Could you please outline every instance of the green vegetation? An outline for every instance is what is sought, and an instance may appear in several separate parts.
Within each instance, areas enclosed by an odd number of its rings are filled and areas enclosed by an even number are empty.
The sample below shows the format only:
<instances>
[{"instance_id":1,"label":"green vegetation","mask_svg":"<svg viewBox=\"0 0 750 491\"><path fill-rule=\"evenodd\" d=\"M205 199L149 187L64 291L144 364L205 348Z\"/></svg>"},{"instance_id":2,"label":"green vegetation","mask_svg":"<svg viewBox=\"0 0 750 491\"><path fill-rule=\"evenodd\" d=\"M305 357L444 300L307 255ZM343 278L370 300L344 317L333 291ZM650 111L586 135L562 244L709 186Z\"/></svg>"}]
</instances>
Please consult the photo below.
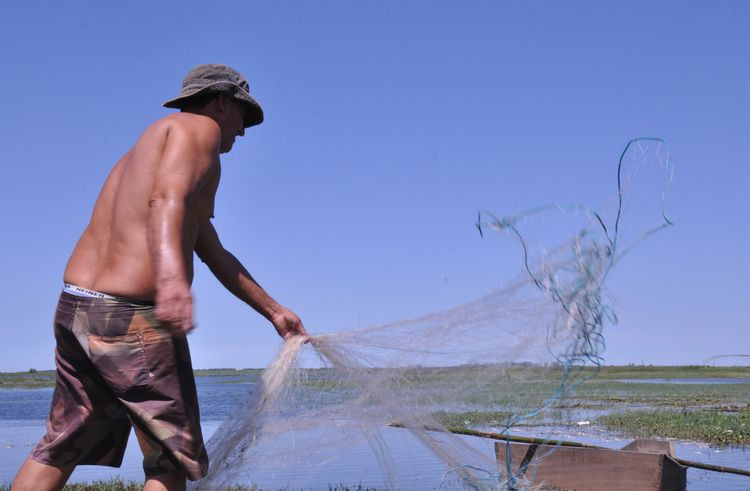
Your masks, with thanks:
<instances>
[{"instance_id":1,"label":"green vegetation","mask_svg":"<svg viewBox=\"0 0 750 491\"><path fill-rule=\"evenodd\" d=\"M598 422L608 429L618 431L633 437L649 437L672 438L684 440L700 441L712 444L750 445L750 405L737 413L728 413L714 410L702 411L671 411L667 410L649 411L629 411L599 417Z\"/></svg>"},{"instance_id":2,"label":"green vegetation","mask_svg":"<svg viewBox=\"0 0 750 491\"><path fill-rule=\"evenodd\" d=\"M601 429L621 432L633 436L646 437L676 438L716 444L750 445L750 387L749 383L720 384L628 383L605 379L592 379L578 385L573 392L554 404L550 410L524 422L523 426L564 426L573 424L576 418L594 420ZM508 420L508 412L482 411L481 407L496 408L531 407L542 402L554 389L554 384L538 382L511 385L517 392L505 391L499 382L480 399L470 402L481 410L460 412L440 412L433 415L442 425L459 428L484 429L488 427L504 427Z\"/></svg>"},{"instance_id":3,"label":"green vegetation","mask_svg":"<svg viewBox=\"0 0 750 491\"><path fill-rule=\"evenodd\" d=\"M583 377L590 377L595 381L613 381L619 379L665 379L708 378L750 378L750 367L721 367L693 365L689 366L666 366L633 365L623 366L585 367L581 372ZM409 368L402 375L415 385L432 383L449 384L452 380L461 381L487 375L486 367L478 366L465 366L461 367ZM521 382L530 383L555 384L560 375L562 368L530 365L497 366L495 383L500 387L510 382L517 383ZM32 368L26 372L12 372L0 373L0 388L27 388L50 387L54 386L55 370L36 370ZM262 369L243 369L218 368L194 370L195 377L228 377L223 383L241 383L250 378L258 378L262 373ZM324 389L335 384L325 381L326 369L309 370L311 378L306 384L312 387L319 386Z\"/></svg>"},{"instance_id":4,"label":"green vegetation","mask_svg":"<svg viewBox=\"0 0 750 491\"><path fill-rule=\"evenodd\" d=\"M659 383L626 383L595 379L580 384L566 401L567 407L606 409L614 404L628 406L648 406L656 408L685 408L726 410L736 410L744 406L750 398L750 383L726 384L681 384Z\"/></svg>"},{"instance_id":5,"label":"green vegetation","mask_svg":"<svg viewBox=\"0 0 750 491\"><path fill-rule=\"evenodd\" d=\"M264 369L253 369L247 368L243 369L221 368L215 368L213 369L202 369L194 370L194 375L197 377L243 377L259 377L262 373Z\"/></svg>"},{"instance_id":6,"label":"green vegetation","mask_svg":"<svg viewBox=\"0 0 750 491\"><path fill-rule=\"evenodd\" d=\"M0 388L31 388L50 387L54 386L55 378L55 370L49 370L39 371L31 369L27 372L16 372L0 373Z\"/></svg>"},{"instance_id":7,"label":"green vegetation","mask_svg":"<svg viewBox=\"0 0 750 491\"><path fill-rule=\"evenodd\" d=\"M67 485L62 489L65 491L140 491L144 487L142 483L134 481L123 481L118 477L108 480L100 480L89 483L76 483Z\"/></svg>"},{"instance_id":8,"label":"green vegetation","mask_svg":"<svg viewBox=\"0 0 750 491\"><path fill-rule=\"evenodd\" d=\"M135 481L123 481L118 477L107 480L99 480L88 483L75 483L64 486L63 491L141 491L143 484ZM378 491L377 488L359 485L329 484L328 491ZM224 488L224 491L264 491L267 489L254 486L235 486ZM4 483L0 483L0 491L10 491L10 484ZM282 491L287 488L282 488L274 491Z\"/></svg>"},{"instance_id":9,"label":"green vegetation","mask_svg":"<svg viewBox=\"0 0 750 491\"><path fill-rule=\"evenodd\" d=\"M486 412L478 411L456 412L446 412L440 411L432 415L438 422L444 426L449 427L469 428L479 425L486 425L505 426L512 414L506 412Z\"/></svg>"},{"instance_id":10,"label":"green vegetation","mask_svg":"<svg viewBox=\"0 0 750 491\"><path fill-rule=\"evenodd\" d=\"M26 372L0 372L0 389L5 388L36 388L53 387L55 382L55 370L39 370L31 369ZM195 377L229 377L230 379L221 383L241 383L245 382L249 379L258 378L262 372L262 369L204 369L194 371Z\"/></svg>"},{"instance_id":11,"label":"green vegetation","mask_svg":"<svg viewBox=\"0 0 750 491\"><path fill-rule=\"evenodd\" d=\"M75 483L64 486L63 491L140 491L144 484L134 481L123 481L118 477L106 480L99 480L88 483ZM0 484L0 491L10 491L10 484Z\"/></svg>"},{"instance_id":12,"label":"green vegetation","mask_svg":"<svg viewBox=\"0 0 750 491\"><path fill-rule=\"evenodd\" d=\"M603 366L598 369L590 368L585 369L599 379L675 379L698 378L750 378L750 366L740 366L722 367L699 365L667 366L637 365L629 365L627 366Z\"/></svg>"}]
</instances>

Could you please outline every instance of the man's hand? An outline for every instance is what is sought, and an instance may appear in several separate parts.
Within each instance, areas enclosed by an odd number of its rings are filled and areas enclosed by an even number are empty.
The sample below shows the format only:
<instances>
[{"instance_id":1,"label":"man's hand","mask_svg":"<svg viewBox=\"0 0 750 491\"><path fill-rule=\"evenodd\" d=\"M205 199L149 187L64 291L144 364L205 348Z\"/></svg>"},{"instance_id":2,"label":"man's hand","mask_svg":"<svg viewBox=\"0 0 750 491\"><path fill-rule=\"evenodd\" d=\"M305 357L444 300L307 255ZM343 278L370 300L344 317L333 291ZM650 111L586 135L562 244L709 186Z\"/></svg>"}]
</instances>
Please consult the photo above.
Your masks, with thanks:
<instances>
[{"instance_id":1,"label":"man's hand","mask_svg":"<svg viewBox=\"0 0 750 491\"><path fill-rule=\"evenodd\" d=\"M279 334L285 341L294 336L304 336L306 339L306 343L309 339L309 335L305 329L300 318L293 312L285 307L280 306L270 319Z\"/></svg>"},{"instance_id":2,"label":"man's hand","mask_svg":"<svg viewBox=\"0 0 750 491\"><path fill-rule=\"evenodd\" d=\"M156 319L169 325L174 329L176 334L186 334L193 329L193 301L189 286L182 282L174 281L157 286L155 314Z\"/></svg>"}]
</instances>

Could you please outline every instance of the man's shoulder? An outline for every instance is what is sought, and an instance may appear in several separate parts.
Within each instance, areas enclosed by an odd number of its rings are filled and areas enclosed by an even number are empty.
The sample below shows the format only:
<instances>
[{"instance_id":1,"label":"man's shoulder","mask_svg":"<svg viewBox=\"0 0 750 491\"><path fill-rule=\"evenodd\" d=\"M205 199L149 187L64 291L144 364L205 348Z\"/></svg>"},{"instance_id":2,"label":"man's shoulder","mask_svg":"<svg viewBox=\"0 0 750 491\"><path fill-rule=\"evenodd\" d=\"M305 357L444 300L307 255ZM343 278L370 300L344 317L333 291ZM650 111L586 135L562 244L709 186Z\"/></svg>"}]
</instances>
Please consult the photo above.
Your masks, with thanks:
<instances>
[{"instance_id":1,"label":"man's shoulder","mask_svg":"<svg viewBox=\"0 0 750 491\"><path fill-rule=\"evenodd\" d=\"M190 113L185 113L181 112L168 115L159 119L150 125L146 130L147 133L163 134L165 138L170 135L189 138L196 143L204 143L212 146L219 142L221 137L221 132L217 123L209 117Z\"/></svg>"}]
</instances>

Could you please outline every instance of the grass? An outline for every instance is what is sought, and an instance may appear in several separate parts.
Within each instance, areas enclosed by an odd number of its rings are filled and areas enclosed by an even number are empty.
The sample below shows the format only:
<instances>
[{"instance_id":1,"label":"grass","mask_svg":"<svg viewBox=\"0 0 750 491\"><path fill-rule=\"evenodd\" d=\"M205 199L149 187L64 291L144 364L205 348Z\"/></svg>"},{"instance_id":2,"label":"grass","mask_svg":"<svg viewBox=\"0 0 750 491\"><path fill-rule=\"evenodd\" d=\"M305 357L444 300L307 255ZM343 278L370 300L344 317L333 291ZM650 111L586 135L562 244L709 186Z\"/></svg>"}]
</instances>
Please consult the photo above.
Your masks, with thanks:
<instances>
[{"instance_id":1,"label":"grass","mask_svg":"<svg viewBox=\"0 0 750 491\"><path fill-rule=\"evenodd\" d=\"M75 483L64 486L63 491L142 491L143 483L134 481L123 481L118 477L106 480L99 480L88 483ZM351 486L342 484L328 484L328 491L378 491L377 488L358 485ZM224 491L263 491L267 488L259 488L254 485L249 487L245 486L235 486L224 488ZM10 484L0 483L0 491L10 491ZM282 491L287 488L281 488L275 491Z\"/></svg>"},{"instance_id":2,"label":"grass","mask_svg":"<svg viewBox=\"0 0 750 491\"><path fill-rule=\"evenodd\" d=\"M595 375L599 379L674 379L697 378L750 378L750 366L739 366L721 367L701 365L666 366L638 365L629 365L627 366L602 366ZM587 371L591 370L593 375L594 370L587 367Z\"/></svg>"},{"instance_id":3,"label":"grass","mask_svg":"<svg viewBox=\"0 0 750 491\"><path fill-rule=\"evenodd\" d=\"M0 388L33 388L50 387L54 386L55 378L55 370L37 371L33 370L26 372L14 372L0 373Z\"/></svg>"},{"instance_id":4,"label":"grass","mask_svg":"<svg viewBox=\"0 0 750 491\"><path fill-rule=\"evenodd\" d=\"M63 491L140 491L143 487L142 483L134 481L124 481L118 477L106 480L99 480L88 483L75 483L64 486ZM10 491L10 484L0 484L0 491Z\"/></svg>"},{"instance_id":5,"label":"grass","mask_svg":"<svg viewBox=\"0 0 750 491\"><path fill-rule=\"evenodd\" d=\"M252 369L248 368L244 369L218 368L212 369L198 369L193 372L196 377L216 377L220 376L237 377L259 377L262 373L264 369Z\"/></svg>"},{"instance_id":6,"label":"grass","mask_svg":"<svg viewBox=\"0 0 750 491\"><path fill-rule=\"evenodd\" d=\"M626 383L595 379L579 385L566 402L573 407L602 409L615 404L633 406L648 406L656 408L680 408L713 409L725 411L741 409L750 399L750 383L726 384L680 384L658 383Z\"/></svg>"},{"instance_id":7,"label":"grass","mask_svg":"<svg viewBox=\"0 0 750 491\"><path fill-rule=\"evenodd\" d=\"M26 372L0 372L0 389L5 388L37 388L54 387L55 379L55 370L41 370L37 371L32 369ZM262 369L205 369L193 371L196 377L231 377L232 379L222 383L239 383L246 382L248 378L258 378L262 372Z\"/></svg>"},{"instance_id":8,"label":"grass","mask_svg":"<svg viewBox=\"0 0 750 491\"><path fill-rule=\"evenodd\" d=\"M736 413L728 413L716 410L698 411L685 410L681 411L660 410L654 411L628 411L599 417L597 422L610 430L617 431L635 437L649 438L654 437L706 442L710 444L725 445L745 445L750 444L750 405Z\"/></svg>"},{"instance_id":9,"label":"grass","mask_svg":"<svg viewBox=\"0 0 750 491\"><path fill-rule=\"evenodd\" d=\"M530 421L525 421L523 426L555 426L571 424L571 415L583 413L582 419L595 419L595 426L604 430L615 431L635 437L651 437L674 438L720 445L750 445L750 387L749 383L719 384L625 383L614 380L593 379L579 385L574 392L554 405L551 410ZM480 411L440 412L433 415L439 422L448 427L469 428L475 429L489 426L504 427L508 420L508 412ZM492 391L492 395L482 402L495 401L487 407L512 408L513 394L498 398L499 391ZM536 390L542 394L541 383L530 383L521 392L528 396ZM610 412L614 410L619 412L596 418L602 412ZM549 395L551 387L545 387Z\"/></svg>"},{"instance_id":10,"label":"grass","mask_svg":"<svg viewBox=\"0 0 750 491\"><path fill-rule=\"evenodd\" d=\"M142 483L134 481L123 481L118 477L108 480L100 480L89 483L77 483L66 485L63 489L66 491L140 491L144 487Z\"/></svg>"},{"instance_id":11,"label":"grass","mask_svg":"<svg viewBox=\"0 0 750 491\"><path fill-rule=\"evenodd\" d=\"M581 370L584 376L590 376L599 381L622 379L656 378L673 379L698 378L750 378L750 367L720 367L695 365L677 366L668 366L635 365L631 366L605 366L600 368L588 367ZM472 377L473 372L482 373L486 367L478 366L459 367L413 368L407 370L404 374L413 383L446 383L453 379L462 380ZM0 373L0 388L33 388L50 387L54 386L55 370L31 370L27 372L10 372ZM558 379L561 368L527 365L498 367L498 376L510 380L544 383L553 382ZM244 369L217 368L194 370L195 377L227 377L236 378L239 383L249 378L255 378L261 375L263 369ZM312 387L319 383L323 388L327 384L312 376L309 383ZM326 370L310 370L312 375ZM232 383L232 379L225 382Z\"/></svg>"},{"instance_id":12,"label":"grass","mask_svg":"<svg viewBox=\"0 0 750 491\"><path fill-rule=\"evenodd\" d=\"M512 414L506 412L486 412L478 411L456 412L446 412L440 411L432 415L441 425L448 427L468 428L479 425L490 425L505 426Z\"/></svg>"}]
</instances>

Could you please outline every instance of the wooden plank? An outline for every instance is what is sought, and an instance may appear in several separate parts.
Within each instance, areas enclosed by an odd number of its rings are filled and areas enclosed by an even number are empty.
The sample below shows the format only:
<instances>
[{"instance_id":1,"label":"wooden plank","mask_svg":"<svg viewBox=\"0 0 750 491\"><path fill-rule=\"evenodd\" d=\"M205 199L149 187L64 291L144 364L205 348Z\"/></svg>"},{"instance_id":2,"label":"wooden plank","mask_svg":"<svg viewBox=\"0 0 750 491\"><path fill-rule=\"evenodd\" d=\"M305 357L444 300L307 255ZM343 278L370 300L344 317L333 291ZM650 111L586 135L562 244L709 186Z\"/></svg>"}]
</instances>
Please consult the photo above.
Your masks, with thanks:
<instances>
[{"instance_id":1,"label":"wooden plank","mask_svg":"<svg viewBox=\"0 0 750 491\"><path fill-rule=\"evenodd\" d=\"M673 458L675 457L674 448L671 441L645 439L636 439L625 446L621 449L624 450L646 453L664 454Z\"/></svg>"},{"instance_id":2,"label":"wooden plank","mask_svg":"<svg viewBox=\"0 0 750 491\"><path fill-rule=\"evenodd\" d=\"M632 451L591 448L559 447L548 445L533 445L521 443L496 442L495 446L500 474L506 477L506 450L509 446L511 450L511 469L516 475L524 464L528 466L524 476L536 485L544 485L545 489L587 491L607 490L612 491L684 491L686 486L686 469L678 464L666 454L649 453Z\"/></svg>"}]
</instances>

